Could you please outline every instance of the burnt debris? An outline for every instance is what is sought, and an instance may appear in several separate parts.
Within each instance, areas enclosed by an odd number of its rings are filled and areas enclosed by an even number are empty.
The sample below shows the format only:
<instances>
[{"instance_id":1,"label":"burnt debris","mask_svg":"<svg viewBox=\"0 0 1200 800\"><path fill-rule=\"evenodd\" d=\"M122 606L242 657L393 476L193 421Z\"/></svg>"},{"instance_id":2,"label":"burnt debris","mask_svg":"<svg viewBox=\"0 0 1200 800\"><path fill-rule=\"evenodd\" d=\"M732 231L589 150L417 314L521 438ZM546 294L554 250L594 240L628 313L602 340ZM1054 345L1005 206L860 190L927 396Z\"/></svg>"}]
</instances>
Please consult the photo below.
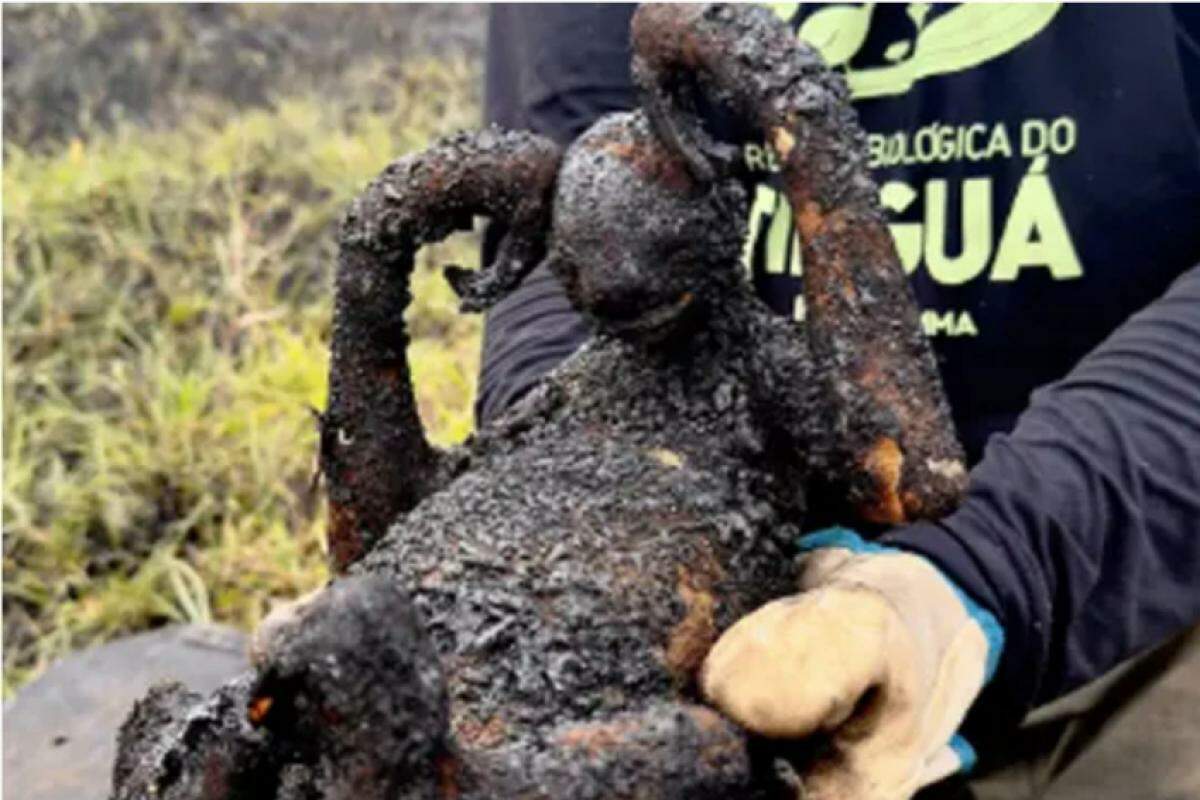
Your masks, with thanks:
<instances>
[{"instance_id":1,"label":"burnt debris","mask_svg":"<svg viewBox=\"0 0 1200 800\"><path fill-rule=\"evenodd\" d=\"M740 731L698 703L696 674L715 638L738 617L792 589L790 542L813 518L887 524L945 512L956 502L966 475L931 357L866 169L863 142L842 83L773 16L752 6L642 7L633 21L636 67L647 109L604 118L562 154L538 137L492 130L453 138L390 166L352 206L341 231L329 408L322 416L322 461L331 497L330 551L340 578L266 636L256 668L205 700L176 687L158 690L136 707L122 733L113 797L222 798L668 798L771 797L792 791ZM596 330L594 338L502 418L453 451L437 452L426 442L412 401L403 317L414 250L467 222L474 213L502 218L511 231L496 263L476 274L449 273L467 308L484 307L544 258ZM723 102L761 128L780 157L804 249L809 319L802 325L776 316L753 295L740 264L747 195L727 167L729 155L687 110L698 91Z\"/></svg>"}]
</instances>

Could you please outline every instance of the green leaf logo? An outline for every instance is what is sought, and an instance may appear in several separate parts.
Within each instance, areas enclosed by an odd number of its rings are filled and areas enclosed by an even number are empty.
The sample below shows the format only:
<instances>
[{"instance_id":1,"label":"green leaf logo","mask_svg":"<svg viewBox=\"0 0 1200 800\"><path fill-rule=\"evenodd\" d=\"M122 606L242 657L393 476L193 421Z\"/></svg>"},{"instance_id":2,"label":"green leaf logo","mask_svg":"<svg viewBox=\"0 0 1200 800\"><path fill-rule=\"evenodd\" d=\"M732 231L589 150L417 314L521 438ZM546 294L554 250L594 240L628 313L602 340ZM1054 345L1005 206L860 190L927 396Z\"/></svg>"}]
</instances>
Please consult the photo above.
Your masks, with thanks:
<instances>
[{"instance_id":1,"label":"green leaf logo","mask_svg":"<svg viewBox=\"0 0 1200 800\"><path fill-rule=\"evenodd\" d=\"M889 45L884 54L884 57L887 61L894 62L899 60L908 54L912 46L911 40L900 40Z\"/></svg>"},{"instance_id":2,"label":"green leaf logo","mask_svg":"<svg viewBox=\"0 0 1200 800\"><path fill-rule=\"evenodd\" d=\"M931 4L923 2L915 2L908 5L906 9L906 13L913 22L916 28L920 30L923 26L928 13L931 8Z\"/></svg>"},{"instance_id":3,"label":"green leaf logo","mask_svg":"<svg viewBox=\"0 0 1200 800\"><path fill-rule=\"evenodd\" d=\"M911 53L907 59L892 65L851 72L846 76L854 99L897 95L906 92L920 79L969 69L1010 52L1044 30L1061 9L1061 3L1047 4L964 4L941 15L921 27ZM909 8L910 17L924 21L925 14L914 15L914 8ZM895 55L891 46L888 55Z\"/></svg>"},{"instance_id":4,"label":"green leaf logo","mask_svg":"<svg viewBox=\"0 0 1200 800\"><path fill-rule=\"evenodd\" d=\"M830 66L838 66L848 63L866 40L874 4L869 3L864 5L838 6L823 9L814 13L805 20L798 33L799 38L815 47Z\"/></svg>"},{"instance_id":5,"label":"green leaf logo","mask_svg":"<svg viewBox=\"0 0 1200 800\"><path fill-rule=\"evenodd\" d=\"M906 92L920 79L965 70L1008 53L1044 30L1061 9L1061 3L1008 4L964 4L939 15L927 22L931 7L930 3L909 3L905 11L916 27L916 39L892 42L883 54L888 65L853 71L848 66L867 38L874 8L873 3L825 7L809 16L800 27L798 37L815 47L830 66L844 67L852 96L857 99L897 95ZM771 5L778 16L790 18L800 4L777 3Z\"/></svg>"}]
</instances>

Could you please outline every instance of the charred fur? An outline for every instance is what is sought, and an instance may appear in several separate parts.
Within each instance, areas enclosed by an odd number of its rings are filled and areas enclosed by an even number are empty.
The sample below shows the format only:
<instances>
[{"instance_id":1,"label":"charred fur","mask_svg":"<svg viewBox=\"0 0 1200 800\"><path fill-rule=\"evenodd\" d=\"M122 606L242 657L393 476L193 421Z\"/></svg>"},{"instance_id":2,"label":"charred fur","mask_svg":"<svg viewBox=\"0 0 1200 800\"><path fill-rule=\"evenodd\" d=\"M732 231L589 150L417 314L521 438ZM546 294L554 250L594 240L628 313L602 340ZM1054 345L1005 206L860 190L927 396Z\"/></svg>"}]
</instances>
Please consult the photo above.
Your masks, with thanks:
<instances>
[{"instance_id":1,"label":"charred fur","mask_svg":"<svg viewBox=\"0 0 1200 800\"><path fill-rule=\"evenodd\" d=\"M887 524L945 512L957 501L965 475L934 366L866 170L863 143L842 83L767 12L749 6L650 7L639 10L632 29L646 110L605 117L562 154L538 137L495 131L457 137L390 166L350 209L341 233L329 409L322 417L322 460L331 498L331 554L340 578L271 634L257 668L205 700L177 688L158 690L136 708L123 732L113 797L220 798L680 798L769 797L792 792L738 729L698 703L696 675L715 637L741 615L792 590L791 542L813 520ZM414 252L479 213L503 219L511 231L496 263L476 274L448 273L468 308L484 307L544 258L597 334L503 418L454 451L438 453L426 442L412 401L403 318ZM728 148L711 140L687 108L696 91L719 99L760 127L779 155L804 248L808 319L802 325L775 316L753 295L740 264L747 193L727 172Z\"/></svg>"}]
</instances>

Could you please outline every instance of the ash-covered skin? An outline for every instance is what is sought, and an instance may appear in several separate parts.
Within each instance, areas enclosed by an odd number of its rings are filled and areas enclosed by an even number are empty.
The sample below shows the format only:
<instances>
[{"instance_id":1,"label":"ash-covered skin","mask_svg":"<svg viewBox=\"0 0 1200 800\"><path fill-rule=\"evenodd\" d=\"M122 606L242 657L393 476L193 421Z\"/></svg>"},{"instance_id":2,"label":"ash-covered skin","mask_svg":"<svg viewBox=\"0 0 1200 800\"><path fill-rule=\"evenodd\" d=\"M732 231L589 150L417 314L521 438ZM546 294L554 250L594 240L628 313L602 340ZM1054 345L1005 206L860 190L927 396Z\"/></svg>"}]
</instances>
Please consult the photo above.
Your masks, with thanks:
<instances>
[{"instance_id":1,"label":"ash-covered skin","mask_svg":"<svg viewBox=\"0 0 1200 800\"><path fill-rule=\"evenodd\" d=\"M768 13L741 8L639 10L633 29L650 108L601 120L562 156L534 136L494 132L452 139L391 166L355 203L342 230L329 410L322 419L322 460L331 492L331 552L342 578L271 634L257 669L206 701L176 693L142 707L128 725L114 782L121 800L151 785L173 797L220 797L313 798L765 798L783 787L741 732L697 703L696 674L719 632L764 602L793 591L789 545L815 509L881 523L946 509L960 486L961 459L912 300L879 214L843 86ZM416 417L405 354L403 316L413 252L477 212L500 217L515 230L497 263L473 276L451 273L468 306L485 302L519 278L542 253L597 335L505 416L458 449L440 454L428 445ZM674 99L695 91L710 92L772 130L805 241L810 319L804 326L776 316L754 296L740 265L746 193L722 168L725 157ZM179 719L200 713L209 745L170 767L195 739ZM924 462L946 457L944 475ZM215 790L191 776L213 773Z\"/></svg>"},{"instance_id":2,"label":"ash-covered skin","mask_svg":"<svg viewBox=\"0 0 1200 800\"><path fill-rule=\"evenodd\" d=\"M573 143L561 166L553 218L553 246L549 265L566 289L570 301L605 332L650 344L678 329L686 318L703 317L706 308L721 304L742 281L735 269L745 235L745 190L735 181L703 184L693 179L685 165L656 139L642 113L608 115Z\"/></svg>"},{"instance_id":3,"label":"ash-covered skin","mask_svg":"<svg viewBox=\"0 0 1200 800\"><path fill-rule=\"evenodd\" d=\"M659 800L725 800L734 786L743 789L736 796L751 799L777 796L768 778L750 783L745 778L753 769L741 732L711 709L674 703L652 705L639 714L620 715L600 723L566 726L557 729L545 744L504 748L478 756L459 784L464 797L525 798L529 800L640 798Z\"/></svg>"},{"instance_id":4,"label":"ash-covered skin","mask_svg":"<svg viewBox=\"0 0 1200 800\"><path fill-rule=\"evenodd\" d=\"M757 322L762 340L787 340L790 326L765 314L712 315L676 355L642 349L615 337L598 337L496 427L482 433L468 449L469 468L450 485L420 505L350 572L392 574L411 591L446 667L456 733L485 744L536 731L552 724L637 708L646 701L687 689L716 632L790 586L789 542L795 537L803 505L802 487L785 479L788 462L758 412L769 403L755 380L756 348L745 333Z\"/></svg>"},{"instance_id":5,"label":"ash-covered skin","mask_svg":"<svg viewBox=\"0 0 1200 800\"><path fill-rule=\"evenodd\" d=\"M395 582L377 575L337 582L272 637L270 662L224 686L207 700L176 684L156 687L134 709L119 733L118 757L114 769L114 800L233 800L335 798L366 800L427 800L441 796L445 765L453 760L447 739L447 703L441 670L410 603Z\"/></svg>"},{"instance_id":6,"label":"ash-covered skin","mask_svg":"<svg viewBox=\"0 0 1200 800\"><path fill-rule=\"evenodd\" d=\"M151 797L166 800L249 800L264 783L273 784L276 764L264 736L254 730L245 716L253 676L244 675L223 687L207 699L176 684L154 686L146 697L137 703L118 733L118 753L113 772L113 800L144 800Z\"/></svg>"}]
</instances>

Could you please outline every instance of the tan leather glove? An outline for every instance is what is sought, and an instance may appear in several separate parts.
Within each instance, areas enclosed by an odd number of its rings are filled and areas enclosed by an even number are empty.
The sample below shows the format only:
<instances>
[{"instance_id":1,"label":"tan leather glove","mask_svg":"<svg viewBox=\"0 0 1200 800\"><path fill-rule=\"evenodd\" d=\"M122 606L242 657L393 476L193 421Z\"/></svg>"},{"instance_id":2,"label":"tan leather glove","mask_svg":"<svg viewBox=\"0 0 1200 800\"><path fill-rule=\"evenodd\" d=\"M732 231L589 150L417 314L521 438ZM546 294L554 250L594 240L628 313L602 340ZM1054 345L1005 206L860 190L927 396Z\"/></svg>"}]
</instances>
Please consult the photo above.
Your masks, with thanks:
<instances>
[{"instance_id":1,"label":"tan leather glove","mask_svg":"<svg viewBox=\"0 0 1200 800\"><path fill-rule=\"evenodd\" d=\"M922 787L973 765L974 753L956 731L978 693L994 671L1004 637L994 617L960 592L936 567L922 557L867 542L849 530L833 529L802 539L801 594L769 603L741 620L724 633L707 658L701 677L702 690L717 707L745 728L768 737L803 738L819 732L831 734L834 754L814 765L802 779L807 800L906 800Z\"/></svg>"},{"instance_id":2,"label":"tan leather glove","mask_svg":"<svg viewBox=\"0 0 1200 800\"><path fill-rule=\"evenodd\" d=\"M269 655L274 648L278 637L282 635L293 622L301 618L304 612L327 587L323 586L307 592L294 600L276 604L259 624L251 635L248 645L248 655L252 665L261 666L266 664Z\"/></svg>"}]
</instances>

